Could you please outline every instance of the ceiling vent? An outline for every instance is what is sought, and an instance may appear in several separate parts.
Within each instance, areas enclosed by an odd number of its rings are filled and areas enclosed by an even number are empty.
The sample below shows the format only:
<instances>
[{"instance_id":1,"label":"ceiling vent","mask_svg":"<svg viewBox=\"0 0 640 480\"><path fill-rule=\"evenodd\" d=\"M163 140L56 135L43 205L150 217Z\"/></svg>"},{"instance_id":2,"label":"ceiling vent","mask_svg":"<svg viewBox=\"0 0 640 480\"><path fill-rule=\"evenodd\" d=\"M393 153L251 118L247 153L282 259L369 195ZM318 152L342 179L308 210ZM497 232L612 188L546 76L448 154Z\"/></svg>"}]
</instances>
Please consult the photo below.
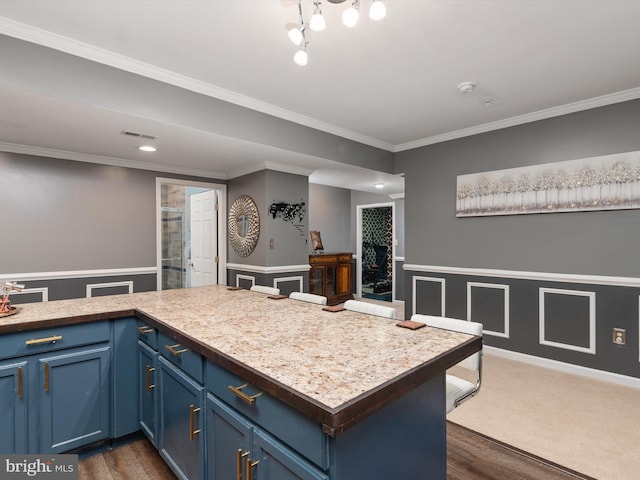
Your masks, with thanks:
<instances>
[{"instance_id":1,"label":"ceiling vent","mask_svg":"<svg viewBox=\"0 0 640 480\"><path fill-rule=\"evenodd\" d=\"M151 140L157 140L158 137L157 137L153 135L145 134L123 130L120 133L123 135L131 136L133 137L146 139Z\"/></svg>"}]
</instances>

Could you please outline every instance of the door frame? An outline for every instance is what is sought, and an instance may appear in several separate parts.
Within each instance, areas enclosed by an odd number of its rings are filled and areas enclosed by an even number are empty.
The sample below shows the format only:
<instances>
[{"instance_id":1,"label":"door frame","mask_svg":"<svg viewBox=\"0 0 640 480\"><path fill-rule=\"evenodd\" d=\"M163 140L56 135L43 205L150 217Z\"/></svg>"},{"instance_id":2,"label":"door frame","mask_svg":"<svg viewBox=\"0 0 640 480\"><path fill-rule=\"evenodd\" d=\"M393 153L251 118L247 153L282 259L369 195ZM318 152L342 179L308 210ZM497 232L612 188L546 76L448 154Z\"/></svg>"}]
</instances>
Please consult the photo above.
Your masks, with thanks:
<instances>
[{"instance_id":1,"label":"door frame","mask_svg":"<svg viewBox=\"0 0 640 480\"><path fill-rule=\"evenodd\" d=\"M162 251L161 198L161 185L166 184L177 185L187 187L196 187L209 189L218 191L218 255L219 259L218 266L218 284L226 285L227 253L227 210L226 206L227 198L227 185L223 184L212 183L161 177L156 177L156 204L155 208L156 218L156 270L157 280L156 287L158 291L162 290Z\"/></svg>"},{"instance_id":2,"label":"door frame","mask_svg":"<svg viewBox=\"0 0 640 480\"><path fill-rule=\"evenodd\" d=\"M391 269L392 275L392 302L395 302L396 296L396 279L395 256L397 240L396 233L396 211L395 202L384 202L380 203L361 205L357 205L357 224L356 247L356 293L359 298L362 298L362 237L362 210L370 208L391 207L392 221L392 230L391 253L392 265Z\"/></svg>"}]
</instances>

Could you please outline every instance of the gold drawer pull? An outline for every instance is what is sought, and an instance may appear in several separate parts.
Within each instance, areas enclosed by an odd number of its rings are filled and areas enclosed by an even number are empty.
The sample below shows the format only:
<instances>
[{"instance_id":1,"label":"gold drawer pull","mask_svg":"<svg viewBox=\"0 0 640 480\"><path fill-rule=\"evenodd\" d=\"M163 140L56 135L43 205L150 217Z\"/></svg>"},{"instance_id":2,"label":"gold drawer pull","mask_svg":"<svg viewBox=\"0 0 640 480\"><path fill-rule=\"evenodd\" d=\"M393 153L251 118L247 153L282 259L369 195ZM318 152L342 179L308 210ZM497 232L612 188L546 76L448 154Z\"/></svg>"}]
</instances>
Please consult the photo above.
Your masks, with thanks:
<instances>
[{"instance_id":1,"label":"gold drawer pull","mask_svg":"<svg viewBox=\"0 0 640 480\"><path fill-rule=\"evenodd\" d=\"M22 367L18 367L17 373L18 389L17 393L19 398L23 398L23 376Z\"/></svg>"},{"instance_id":2,"label":"gold drawer pull","mask_svg":"<svg viewBox=\"0 0 640 480\"><path fill-rule=\"evenodd\" d=\"M192 404L190 405L189 428L189 437L192 442L195 438L195 435L199 434L201 431L200 429L194 430L195 426L195 414L199 412L200 412L201 408L197 408Z\"/></svg>"},{"instance_id":3,"label":"gold drawer pull","mask_svg":"<svg viewBox=\"0 0 640 480\"><path fill-rule=\"evenodd\" d=\"M60 335L56 335L54 336L37 339L26 340L25 343L27 346L46 343L54 343L57 341L62 340L62 336Z\"/></svg>"},{"instance_id":4,"label":"gold drawer pull","mask_svg":"<svg viewBox=\"0 0 640 480\"><path fill-rule=\"evenodd\" d=\"M250 396L243 392L242 389L248 386L248 383L243 384L243 385L236 387L229 385L228 389L237 396L252 406L254 404L256 399L264 393L260 392L254 395Z\"/></svg>"},{"instance_id":5,"label":"gold drawer pull","mask_svg":"<svg viewBox=\"0 0 640 480\"><path fill-rule=\"evenodd\" d=\"M238 449L237 454L237 480L243 480L243 473L242 469L243 465L242 459L248 455L249 455L249 451L242 453L242 449Z\"/></svg>"},{"instance_id":6,"label":"gold drawer pull","mask_svg":"<svg viewBox=\"0 0 640 480\"><path fill-rule=\"evenodd\" d=\"M154 329L146 325L141 325L143 326L138 326L136 327L137 331L141 334L145 334L145 335L154 331Z\"/></svg>"},{"instance_id":7,"label":"gold drawer pull","mask_svg":"<svg viewBox=\"0 0 640 480\"><path fill-rule=\"evenodd\" d=\"M184 348L179 349L180 346L181 348L181 344L176 344L174 345L165 345L165 348L175 356L180 356L181 354L189 351L188 349Z\"/></svg>"},{"instance_id":8,"label":"gold drawer pull","mask_svg":"<svg viewBox=\"0 0 640 480\"><path fill-rule=\"evenodd\" d=\"M146 365L146 388L147 392L149 392L154 388L157 386L155 384L151 384L151 373L155 371L156 369L151 367L148 365Z\"/></svg>"},{"instance_id":9,"label":"gold drawer pull","mask_svg":"<svg viewBox=\"0 0 640 480\"><path fill-rule=\"evenodd\" d=\"M253 480L253 473L252 471L253 467L257 466L259 462L259 461L252 462L251 458L247 458L246 460L247 480Z\"/></svg>"}]
</instances>

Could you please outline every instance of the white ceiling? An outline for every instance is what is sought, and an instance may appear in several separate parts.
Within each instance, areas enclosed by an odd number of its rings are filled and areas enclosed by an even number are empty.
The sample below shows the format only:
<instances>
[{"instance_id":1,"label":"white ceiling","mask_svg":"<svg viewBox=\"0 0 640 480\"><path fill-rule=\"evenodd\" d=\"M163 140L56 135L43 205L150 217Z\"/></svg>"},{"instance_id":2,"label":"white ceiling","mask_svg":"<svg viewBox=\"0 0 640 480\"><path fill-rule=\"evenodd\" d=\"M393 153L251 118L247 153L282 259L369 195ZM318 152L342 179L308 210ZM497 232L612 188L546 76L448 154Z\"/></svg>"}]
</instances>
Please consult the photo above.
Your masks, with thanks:
<instances>
[{"instance_id":1,"label":"white ceiling","mask_svg":"<svg viewBox=\"0 0 640 480\"><path fill-rule=\"evenodd\" d=\"M197 87L202 93L392 152L552 116L640 97L640 1L592 0L472 0L466 1L386 0L388 16L378 23L367 19L366 11L372 0L361 0L362 18L353 30L339 23L344 6L322 2L328 28L322 33L309 32L309 65L300 68L291 60L296 49L287 38L286 27L297 20L296 0L115 1L0 0L0 33L37 43L186 88ZM0 85L0 143L38 147L45 153L90 160L159 165L166 170L197 174L209 172L225 179L260 167L277 165L311 174L311 181L371 191L374 181L386 181L388 194L403 191L402 177L345 166L329 160L256 144L207 131L172 125L160 119L132 117L124 111L111 111L68 98L45 95ZM163 138L163 149L152 157L135 152L122 138L113 139L127 124ZM463 94L456 87L467 80L478 84L473 93ZM301 0L306 20L311 15L313 0Z\"/></svg>"}]
</instances>

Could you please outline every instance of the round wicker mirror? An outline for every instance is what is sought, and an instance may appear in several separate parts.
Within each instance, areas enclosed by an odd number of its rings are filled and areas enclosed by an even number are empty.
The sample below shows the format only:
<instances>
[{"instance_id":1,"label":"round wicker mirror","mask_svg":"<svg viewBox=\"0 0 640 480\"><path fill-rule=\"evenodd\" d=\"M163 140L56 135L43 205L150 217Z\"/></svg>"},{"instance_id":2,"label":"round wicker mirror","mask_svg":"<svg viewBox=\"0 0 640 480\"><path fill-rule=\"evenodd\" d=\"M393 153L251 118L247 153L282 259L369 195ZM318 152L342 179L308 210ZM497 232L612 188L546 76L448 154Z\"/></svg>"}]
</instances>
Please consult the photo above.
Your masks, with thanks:
<instances>
[{"instance_id":1,"label":"round wicker mirror","mask_svg":"<svg viewBox=\"0 0 640 480\"><path fill-rule=\"evenodd\" d=\"M258 241L260 228L259 213L256 205L252 198L247 195L240 195L230 207L228 219L228 229L231 246L236 253L242 257L246 257L250 255L254 249Z\"/></svg>"}]
</instances>

